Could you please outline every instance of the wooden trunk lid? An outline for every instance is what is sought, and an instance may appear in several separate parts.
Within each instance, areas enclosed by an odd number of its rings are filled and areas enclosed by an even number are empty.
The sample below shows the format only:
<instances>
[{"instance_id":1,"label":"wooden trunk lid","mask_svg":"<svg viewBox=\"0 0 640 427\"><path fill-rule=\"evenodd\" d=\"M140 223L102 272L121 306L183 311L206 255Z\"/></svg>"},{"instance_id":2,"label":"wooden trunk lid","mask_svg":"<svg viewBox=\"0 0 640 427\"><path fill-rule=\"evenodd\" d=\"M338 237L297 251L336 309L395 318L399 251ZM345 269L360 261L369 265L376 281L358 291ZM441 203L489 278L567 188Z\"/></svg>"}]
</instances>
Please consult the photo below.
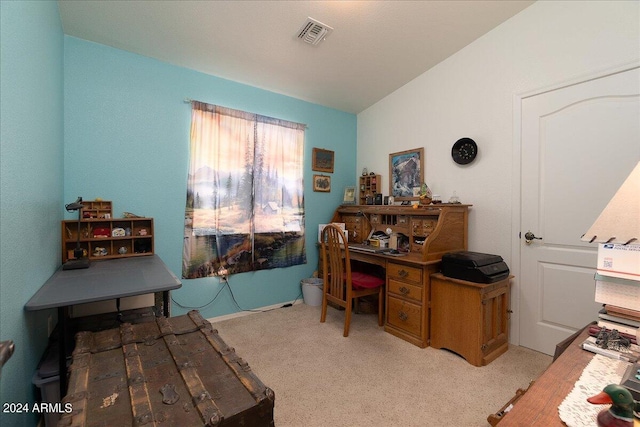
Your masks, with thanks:
<instances>
[{"instance_id":1,"label":"wooden trunk lid","mask_svg":"<svg viewBox=\"0 0 640 427\"><path fill-rule=\"evenodd\" d=\"M133 325L124 322L119 328L98 332L81 332L77 334L67 396L62 401L72 403L72 412L63 416L58 426L273 426L274 393L259 380L247 363L236 354L234 349L226 345L211 324L196 311L190 311L187 315L169 318L159 317L156 321Z\"/></svg>"}]
</instances>

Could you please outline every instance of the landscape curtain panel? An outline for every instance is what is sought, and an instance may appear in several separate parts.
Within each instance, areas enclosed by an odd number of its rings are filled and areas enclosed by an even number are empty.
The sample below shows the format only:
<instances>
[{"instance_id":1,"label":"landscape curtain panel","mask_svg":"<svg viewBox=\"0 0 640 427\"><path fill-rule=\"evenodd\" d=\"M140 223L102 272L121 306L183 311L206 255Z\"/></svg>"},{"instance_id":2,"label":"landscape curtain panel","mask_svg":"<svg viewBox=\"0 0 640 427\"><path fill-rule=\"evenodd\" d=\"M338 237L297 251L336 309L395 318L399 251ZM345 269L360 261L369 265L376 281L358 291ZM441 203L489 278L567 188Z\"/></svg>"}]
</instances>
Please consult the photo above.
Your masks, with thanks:
<instances>
[{"instance_id":1,"label":"landscape curtain panel","mask_svg":"<svg viewBox=\"0 0 640 427\"><path fill-rule=\"evenodd\" d=\"M291 266L306 263L304 228L303 162L305 125L193 101L190 140L190 159L186 201L182 277L188 279Z\"/></svg>"}]
</instances>

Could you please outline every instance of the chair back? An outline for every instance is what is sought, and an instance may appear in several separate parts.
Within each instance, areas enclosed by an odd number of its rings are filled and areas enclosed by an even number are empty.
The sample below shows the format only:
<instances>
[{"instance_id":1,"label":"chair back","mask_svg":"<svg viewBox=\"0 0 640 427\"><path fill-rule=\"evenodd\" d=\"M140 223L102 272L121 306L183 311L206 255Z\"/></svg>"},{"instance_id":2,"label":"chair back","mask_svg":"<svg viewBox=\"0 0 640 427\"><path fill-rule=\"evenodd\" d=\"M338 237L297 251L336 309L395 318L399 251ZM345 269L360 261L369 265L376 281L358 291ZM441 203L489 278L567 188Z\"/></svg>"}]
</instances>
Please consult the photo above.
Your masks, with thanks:
<instances>
[{"instance_id":1,"label":"chair back","mask_svg":"<svg viewBox=\"0 0 640 427\"><path fill-rule=\"evenodd\" d=\"M321 237L323 276L323 296L321 316L320 322L325 323L328 302L345 308L345 319L343 336L348 337L351 318L352 307L355 305L357 311L359 297L378 294L378 325L382 327L384 311L383 307L384 301L384 279L358 271L352 273L350 255L345 234L339 227L333 224L328 224L323 230Z\"/></svg>"},{"instance_id":2,"label":"chair back","mask_svg":"<svg viewBox=\"0 0 640 427\"><path fill-rule=\"evenodd\" d=\"M325 293L333 297L342 301L348 301L351 296L351 270L349 252L345 242L347 242L345 235L341 229L337 226L329 223L322 231L321 237L324 289Z\"/></svg>"}]
</instances>

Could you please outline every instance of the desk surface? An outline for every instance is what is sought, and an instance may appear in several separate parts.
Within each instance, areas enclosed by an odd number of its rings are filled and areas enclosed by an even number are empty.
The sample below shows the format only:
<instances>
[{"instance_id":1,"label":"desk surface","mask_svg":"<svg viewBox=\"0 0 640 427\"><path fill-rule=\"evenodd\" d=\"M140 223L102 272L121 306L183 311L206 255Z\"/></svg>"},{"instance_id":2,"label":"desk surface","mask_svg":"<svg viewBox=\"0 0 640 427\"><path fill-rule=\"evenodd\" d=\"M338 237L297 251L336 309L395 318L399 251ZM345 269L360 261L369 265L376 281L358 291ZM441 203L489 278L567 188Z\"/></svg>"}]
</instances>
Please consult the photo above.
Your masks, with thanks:
<instances>
[{"instance_id":1,"label":"desk surface","mask_svg":"<svg viewBox=\"0 0 640 427\"><path fill-rule=\"evenodd\" d=\"M350 249L349 252L350 259L369 263L385 267L387 262L392 262L422 267L428 265L436 264L440 262L440 260L422 261L422 255L417 253L411 253L401 256L396 256L385 253L377 253L367 252Z\"/></svg>"},{"instance_id":2,"label":"desk surface","mask_svg":"<svg viewBox=\"0 0 640 427\"><path fill-rule=\"evenodd\" d=\"M584 369L594 356L591 352L583 350L580 345L588 337L588 327L581 333L535 382L498 424L498 427L518 426L565 427L558 414L558 407L573 388L575 384L579 379Z\"/></svg>"},{"instance_id":3,"label":"desk surface","mask_svg":"<svg viewBox=\"0 0 640 427\"><path fill-rule=\"evenodd\" d=\"M25 306L25 310L29 311L68 306L78 304L172 290L181 287L181 283L157 255L105 260L92 262L90 267L86 269L68 270L58 269L32 297Z\"/></svg>"}]
</instances>

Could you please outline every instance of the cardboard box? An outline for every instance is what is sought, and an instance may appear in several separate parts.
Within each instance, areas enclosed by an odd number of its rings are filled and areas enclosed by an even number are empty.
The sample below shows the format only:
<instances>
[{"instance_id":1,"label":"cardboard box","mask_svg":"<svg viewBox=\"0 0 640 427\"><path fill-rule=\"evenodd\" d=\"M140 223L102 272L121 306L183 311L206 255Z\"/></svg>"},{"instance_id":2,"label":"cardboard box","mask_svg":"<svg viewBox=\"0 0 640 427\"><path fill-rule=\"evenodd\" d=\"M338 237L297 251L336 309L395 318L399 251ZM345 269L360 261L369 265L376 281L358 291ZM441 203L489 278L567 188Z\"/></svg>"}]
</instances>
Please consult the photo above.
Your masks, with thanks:
<instances>
[{"instance_id":1,"label":"cardboard box","mask_svg":"<svg viewBox=\"0 0 640 427\"><path fill-rule=\"evenodd\" d=\"M609 243L599 244L598 249L597 270L599 274L606 276L626 279L640 281L640 244L630 244L626 245Z\"/></svg>"},{"instance_id":2,"label":"cardboard box","mask_svg":"<svg viewBox=\"0 0 640 427\"><path fill-rule=\"evenodd\" d=\"M375 247L388 248L389 246L389 239L387 238L385 239L370 239L368 240L370 245Z\"/></svg>"},{"instance_id":3,"label":"cardboard box","mask_svg":"<svg viewBox=\"0 0 640 427\"><path fill-rule=\"evenodd\" d=\"M640 311L640 281L604 276L597 273L595 276L595 301L599 303L612 305L633 310Z\"/></svg>"}]
</instances>

